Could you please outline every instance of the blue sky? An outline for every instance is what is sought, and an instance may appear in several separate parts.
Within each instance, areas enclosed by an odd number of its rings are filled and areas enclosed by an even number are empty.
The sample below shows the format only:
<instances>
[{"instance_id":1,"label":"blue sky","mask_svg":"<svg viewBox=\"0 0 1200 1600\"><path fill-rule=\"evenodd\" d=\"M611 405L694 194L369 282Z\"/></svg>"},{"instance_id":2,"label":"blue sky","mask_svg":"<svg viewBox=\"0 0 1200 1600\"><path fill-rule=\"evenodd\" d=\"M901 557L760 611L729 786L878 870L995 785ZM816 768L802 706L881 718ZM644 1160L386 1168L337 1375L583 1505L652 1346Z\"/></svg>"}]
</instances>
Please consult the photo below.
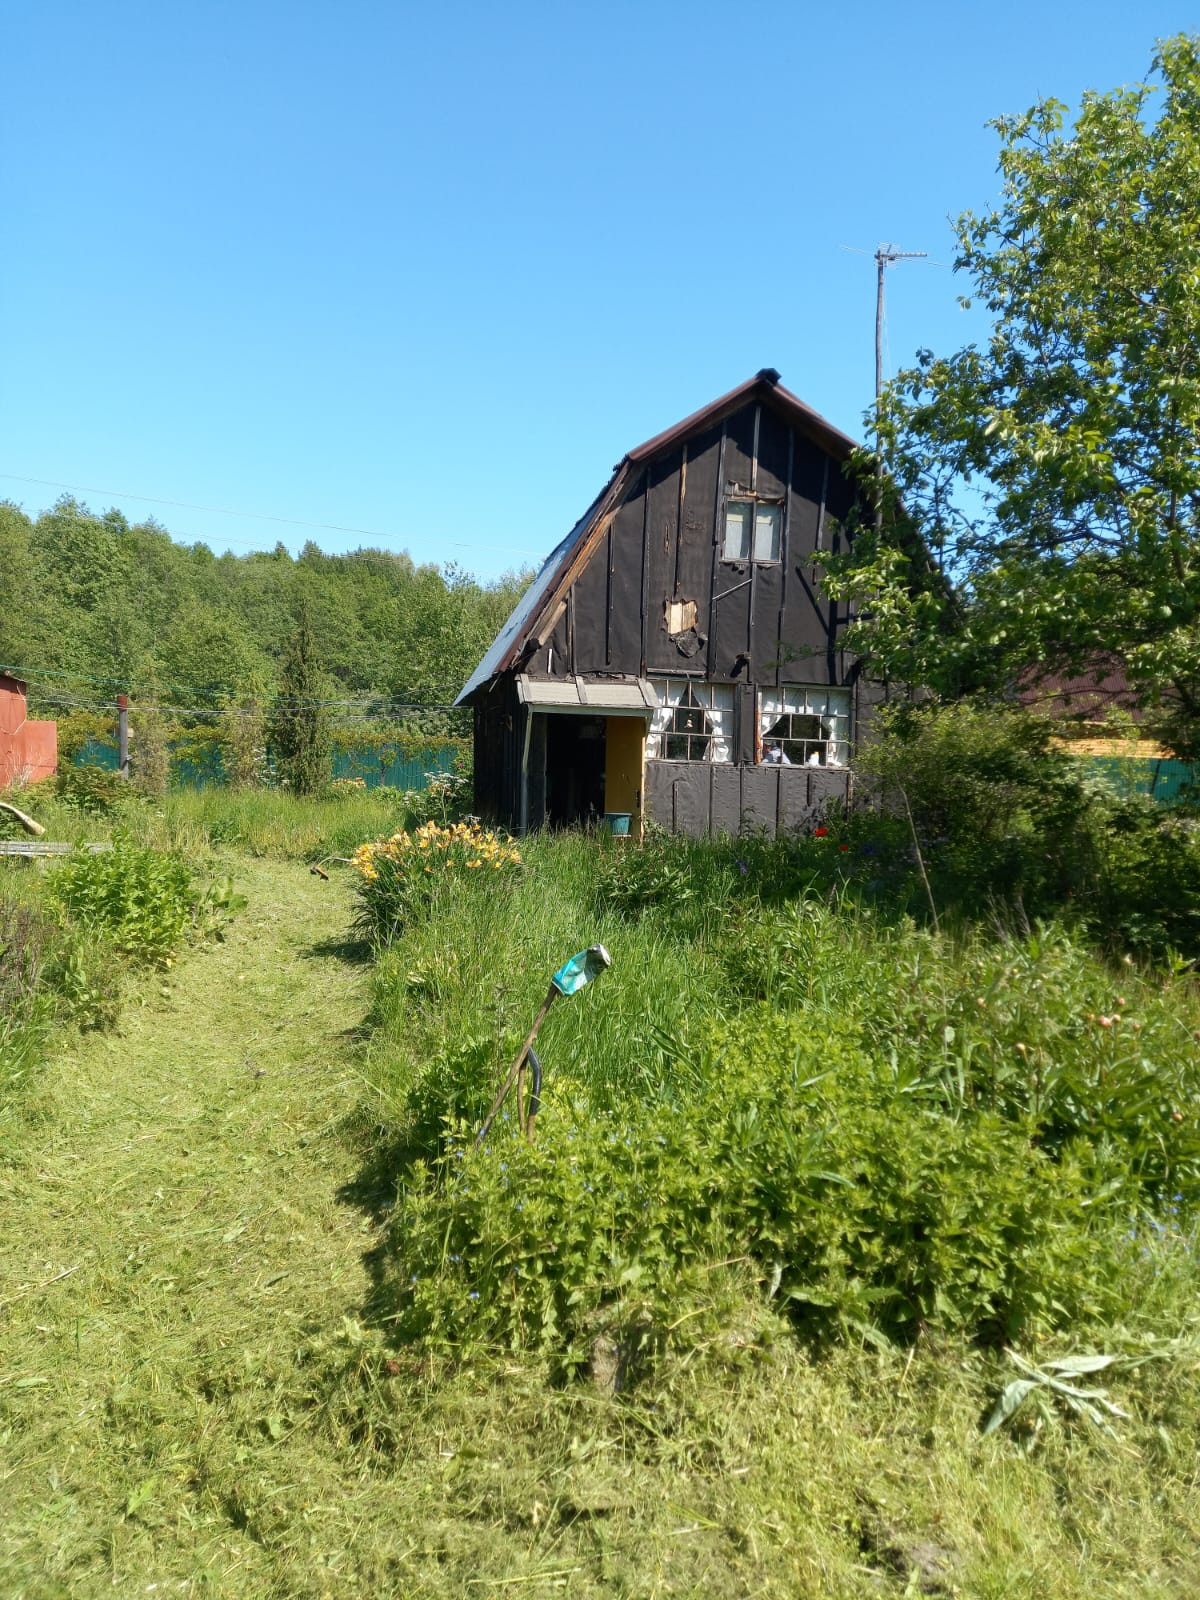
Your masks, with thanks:
<instances>
[{"instance_id":1,"label":"blue sky","mask_svg":"<svg viewBox=\"0 0 1200 1600\"><path fill-rule=\"evenodd\" d=\"M178 538L230 549L384 546L426 561L456 561L485 578L541 558L586 507L621 454L766 365L837 425L858 436L873 386L874 249L883 241L930 255L888 273L888 367L906 364L919 345L949 351L982 329L958 304L950 216L994 199L996 140L985 121L1051 94L1064 101L1147 76L1156 38L1199 25L1179 4L1011 0L1004 8L942 3L754 4L444 4L85 0L8 0L0 27L0 201L7 239L0 268L0 493L37 512L71 484L91 507L157 517Z\"/></svg>"}]
</instances>

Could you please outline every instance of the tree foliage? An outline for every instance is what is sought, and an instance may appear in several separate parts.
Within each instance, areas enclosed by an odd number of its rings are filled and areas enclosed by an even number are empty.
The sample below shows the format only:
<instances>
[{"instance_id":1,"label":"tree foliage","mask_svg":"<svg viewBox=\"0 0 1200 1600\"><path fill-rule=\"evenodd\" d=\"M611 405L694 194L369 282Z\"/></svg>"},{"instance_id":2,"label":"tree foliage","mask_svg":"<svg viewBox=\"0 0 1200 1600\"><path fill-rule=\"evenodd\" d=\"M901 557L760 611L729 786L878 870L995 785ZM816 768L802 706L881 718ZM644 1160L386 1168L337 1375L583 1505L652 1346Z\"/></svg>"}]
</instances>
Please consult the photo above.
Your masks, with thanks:
<instances>
[{"instance_id":1,"label":"tree foliage","mask_svg":"<svg viewBox=\"0 0 1200 1600\"><path fill-rule=\"evenodd\" d=\"M330 780L330 744L325 679L318 660L316 641L308 609L303 606L285 652L270 728L270 745L280 777L297 796L319 793Z\"/></svg>"},{"instance_id":2,"label":"tree foliage","mask_svg":"<svg viewBox=\"0 0 1200 1600\"><path fill-rule=\"evenodd\" d=\"M245 556L217 555L206 544L180 545L157 523L131 524L118 510L99 515L66 496L49 511L32 518L15 505L0 502L0 664L29 676L34 714L56 715L66 706L96 711L122 692L216 721L231 703L242 709L272 701L299 610L307 609L315 653L328 680L328 694L357 715L387 713L391 705L444 706L452 701L525 586L529 574L511 574L485 586L453 566L415 565L406 553L370 549L329 556L310 543L295 561L284 547Z\"/></svg>"},{"instance_id":3,"label":"tree foliage","mask_svg":"<svg viewBox=\"0 0 1200 1600\"><path fill-rule=\"evenodd\" d=\"M888 515L879 531L865 530L853 560L832 578L841 594L870 600L871 619L860 628L862 640L888 671L948 691L1001 685L1032 666L1080 668L1102 656L1122 658L1144 704L1174 723L1177 744L1200 741L1200 635L1200 171L1200 37L1178 36L1161 44L1153 66L1160 83L1086 95L1071 126L1059 101L1044 100L1023 115L999 118L1001 197L994 211L959 217L957 265L993 319L990 339L941 358L926 351L887 388L880 410L880 435L892 487L958 592L913 582L913 560Z\"/></svg>"}]
</instances>

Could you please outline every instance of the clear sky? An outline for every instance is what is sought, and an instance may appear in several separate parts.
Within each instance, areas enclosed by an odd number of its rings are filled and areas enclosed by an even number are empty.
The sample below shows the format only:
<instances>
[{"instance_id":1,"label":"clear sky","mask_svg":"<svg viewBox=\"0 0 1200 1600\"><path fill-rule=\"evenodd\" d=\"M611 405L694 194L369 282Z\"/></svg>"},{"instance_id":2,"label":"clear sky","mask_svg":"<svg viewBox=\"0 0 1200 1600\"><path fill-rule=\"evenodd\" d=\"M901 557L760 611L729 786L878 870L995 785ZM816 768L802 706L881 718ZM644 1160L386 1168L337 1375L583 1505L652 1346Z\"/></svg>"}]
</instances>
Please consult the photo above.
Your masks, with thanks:
<instances>
[{"instance_id":1,"label":"clear sky","mask_svg":"<svg viewBox=\"0 0 1200 1600\"><path fill-rule=\"evenodd\" d=\"M952 350L981 328L956 302L951 215L986 208L996 194L994 115L1146 77L1157 37L1200 26L1189 7L1150 0L1009 0L1004 7L926 0L813 3L385 3L381 0L6 0L0 7L0 216L0 494L38 512L70 485L96 511L112 505L218 549L382 546L490 576L544 556L582 512L625 451L769 364L809 403L856 437L873 389L874 250L883 241L931 256L888 273L889 369L909 362L917 346Z\"/></svg>"}]
</instances>

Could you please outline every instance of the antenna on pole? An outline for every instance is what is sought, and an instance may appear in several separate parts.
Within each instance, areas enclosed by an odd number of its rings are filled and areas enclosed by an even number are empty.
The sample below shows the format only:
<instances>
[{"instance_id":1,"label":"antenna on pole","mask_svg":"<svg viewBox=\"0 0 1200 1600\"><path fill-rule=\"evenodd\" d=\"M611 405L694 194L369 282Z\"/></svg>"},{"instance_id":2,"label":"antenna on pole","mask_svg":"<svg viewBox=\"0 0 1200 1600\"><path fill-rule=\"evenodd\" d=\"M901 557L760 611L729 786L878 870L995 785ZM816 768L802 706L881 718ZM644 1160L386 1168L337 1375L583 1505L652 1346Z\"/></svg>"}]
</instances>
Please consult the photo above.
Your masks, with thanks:
<instances>
[{"instance_id":1,"label":"antenna on pole","mask_svg":"<svg viewBox=\"0 0 1200 1600\"><path fill-rule=\"evenodd\" d=\"M877 267L877 294L875 328L875 379L877 470L878 489L876 513L876 527L880 526L882 519L882 483L884 474L880 404L883 384L882 365L882 334L884 315L884 276L886 268L903 259L926 259L928 252L908 252L899 250L893 245L880 245L874 255Z\"/></svg>"}]
</instances>

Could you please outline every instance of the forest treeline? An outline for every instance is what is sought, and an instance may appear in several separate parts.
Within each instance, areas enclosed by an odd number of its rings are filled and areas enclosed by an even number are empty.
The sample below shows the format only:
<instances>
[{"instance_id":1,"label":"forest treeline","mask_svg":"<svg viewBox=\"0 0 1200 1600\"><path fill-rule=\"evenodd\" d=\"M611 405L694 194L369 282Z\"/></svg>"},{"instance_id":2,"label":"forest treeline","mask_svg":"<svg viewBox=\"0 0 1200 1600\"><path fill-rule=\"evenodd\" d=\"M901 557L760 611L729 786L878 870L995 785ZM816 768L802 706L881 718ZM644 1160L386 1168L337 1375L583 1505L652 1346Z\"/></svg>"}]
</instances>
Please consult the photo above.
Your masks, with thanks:
<instances>
[{"instance_id":1,"label":"forest treeline","mask_svg":"<svg viewBox=\"0 0 1200 1600\"><path fill-rule=\"evenodd\" d=\"M0 665L29 674L32 711L100 707L121 692L183 708L209 709L239 699L269 700L276 689L282 657L302 611L307 613L330 696L384 715L397 705L445 705L453 699L528 582L529 573L511 573L484 585L455 565L416 565L407 554L369 548L331 556L309 541L296 559L280 543L270 552L218 555L204 543L180 544L156 521L133 524L116 508L97 515L69 496L34 518L12 503L0 503Z\"/></svg>"}]
</instances>

